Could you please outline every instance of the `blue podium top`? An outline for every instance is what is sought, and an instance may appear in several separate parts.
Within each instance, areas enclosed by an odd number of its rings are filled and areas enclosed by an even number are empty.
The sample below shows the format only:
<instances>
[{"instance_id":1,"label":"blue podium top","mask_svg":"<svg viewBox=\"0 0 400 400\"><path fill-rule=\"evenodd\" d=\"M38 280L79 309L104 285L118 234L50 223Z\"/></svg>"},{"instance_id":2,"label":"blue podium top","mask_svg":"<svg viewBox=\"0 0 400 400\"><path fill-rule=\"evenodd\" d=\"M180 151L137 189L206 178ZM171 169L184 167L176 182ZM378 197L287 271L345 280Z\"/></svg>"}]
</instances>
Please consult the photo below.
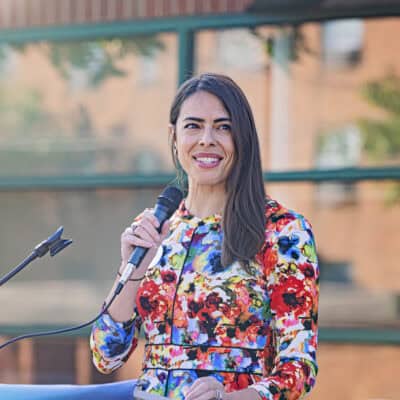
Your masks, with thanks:
<instances>
[{"instance_id":1,"label":"blue podium top","mask_svg":"<svg viewBox=\"0 0 400 400\"><path fill-rule=\"evenodd\" d=\"M5 400L93 400L134 400L133 396L137 380L132 380L106 384L92 385L34 385L0 384L0 399Z\"/></svg>"}]
</instances>

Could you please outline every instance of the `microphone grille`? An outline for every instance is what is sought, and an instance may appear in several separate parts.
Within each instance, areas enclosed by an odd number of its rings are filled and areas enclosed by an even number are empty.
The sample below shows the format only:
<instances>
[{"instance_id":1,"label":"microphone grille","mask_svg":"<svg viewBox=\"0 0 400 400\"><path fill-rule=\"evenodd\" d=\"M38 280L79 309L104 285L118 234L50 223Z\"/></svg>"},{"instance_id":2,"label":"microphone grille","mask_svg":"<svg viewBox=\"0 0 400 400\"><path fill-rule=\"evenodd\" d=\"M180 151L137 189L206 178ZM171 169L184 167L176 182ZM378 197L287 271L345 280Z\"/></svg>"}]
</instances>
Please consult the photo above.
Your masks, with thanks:
<instances>
[{"instance_id":1,"label":"microphone grille","mask_svg":"<svg viewBox=\"0 0 400 400\"><path fill-rule=\"evenodd\" d=\"M171 215L172 215L178 207L181 202L183 198L183 194L181 190L178 188L174 186L167 186L163 191L158 197L158 202L162 204L168 208L170 216Z\"/></svg>"}]
</instances>

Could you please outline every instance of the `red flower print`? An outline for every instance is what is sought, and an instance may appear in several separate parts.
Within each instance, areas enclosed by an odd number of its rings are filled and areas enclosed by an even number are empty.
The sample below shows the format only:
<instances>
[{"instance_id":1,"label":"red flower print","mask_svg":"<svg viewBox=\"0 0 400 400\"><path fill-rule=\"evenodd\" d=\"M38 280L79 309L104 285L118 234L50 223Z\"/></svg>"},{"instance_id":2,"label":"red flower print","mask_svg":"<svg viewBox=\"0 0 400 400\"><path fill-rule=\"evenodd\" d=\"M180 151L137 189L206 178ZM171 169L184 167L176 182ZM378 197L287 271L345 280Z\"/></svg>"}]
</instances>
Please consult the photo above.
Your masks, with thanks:
<instances>
[{"instance_id":1,"label":"red flower print","mask_svg":"<svg viewBox=\"0 0 400 400\"><path fill-rule=\"evenodd\" d=\"M217 294L212 292L212 293L209 294L206 299L205 304L208 309L208 311L209 313L213 312L217 310L219 305L222 301L221 297Z\"/></svg>"},{"instance_id":2,"label":"red flower print","mask_svg":"<svg viewBox=\"0 0 400 400\"><path fill-rule=\"evenodd\" d=\"M266 249L263 256L262 264L264 267L264 275L268 277L277 265L278 259L277 251L274 249L269 245Z\"/></svg>"},{"instance_id":3,"label":"red flower print","mask_svg":"<svg viewBox=\"0 0 400 400\"><path fill-rule=\"evenodd\" d=\"M219 309L226 318L231 319L232 317L232 307L228 306L226 303L222 303L221 305L220 303Z\"/></svg>"},{"instance_id":4,"label":"red flower print","mask_svg":"<svg viewBox=\"0 0 400 400\"><path fill-rule=\"evenodd\" d=\"M294 312L295 316L297 317L301 315L308 315L313 302L313 297L304 285L304 281L292 276L287 278L281 279L279 283L271 287L271 308L276 311L277 315L281 316L288 313Z\"/></svg>"},{"instance_id":5,"label":"red flower print","mask_svg":"<svg viewBox=\"0 0 400 400\"><path fill-rule=\"evenodd\" d=\"M276 223L276 230L279 232L281 232L284 228L287 225L296 218L293 215L289 214L288 214L283 217L278 219L278 220Z\"/></svg>"},{"instance_id":6,"label":"red flower print","mask_svg":"<svg viewBox=\"0 0 400 400\"><path fill-rule=\"evenodd\" d=\"M296 363L285 363L279 366L278 370L273 373L274 378L273 380L285 395L288 400L293 400L298 399L301 395L302 389L304 385L305 376L303 375L304 371L301 367L301 364L294 362Z\"/></svg>"},{"instance_id":7,"label":"red flower print","mask_svg":"<svg viewBox=\"0 0 400 400\"><path fill-rule=\"evenodd\" d=\"M263 366L263 370L264 376L270 375L271 372L275 361L276 353L276 347L274 334L272 328L268 327L267 339L266 344L263 351L263 359L264 361Z\"/></svg>"},{"instance_id":8,"label":"red flower print","mask_svg":"<svg viewBox=\"0 0 400 400\"><path fill-rule=\"evenodd\" d=\"M248 374L231 374L231 373L225 375L224 383L225 389L227 392L231 392L247 388L247 387L253 383L252 379L251 378Z\"/></svg>"},{"instance_id":9,"label":"red flower print","mask_svg":"<svg viewBox=\"0 0 400 400\"><path fill-rule=\"evenodd\" d=\"M266 230L271 231L281 232L285 226L295 219L296 218L294 215L288 214L275 215L273 218L268 218L267 223Z\"/></svg>"},{"instance_id":10,"label":"red flower print","mask_svg":"<svg viewBox=\"0 0 400 400\"><path fill-rule=\"evenodd\" d=\"M260 321L254 321L251 326L248 327L246 331L246 333L249 341L250 340L252 342L256 342L257 337L259 336L260 326L261 325Z\"/></svg>"},{"instance_id":11,"label":"red flower print","mask_svg":"<svg viewBox=\"0 0 400 400\"><path fill-rule=\"evenodd\" d=\"M188 316L191 318L195 318L196 316L200 316L204 310L204 303L201 301L197 301L191 300L188 304Z\"/></svg>"},{"instance_id":12,"label":"red flower print","mask_svg":"<svg viewBox=\"0 0 400 400\"><path fill-rule=\"evenodd\" d=\"M174 271L168 270L164 270L166 271L161 271L161 277L163 282L167 283L176 282L176 274Z\"/></svg>"},{"instance_id":13,"label":"red flower print","mask_svg":"<svg viewBox=\"0 0 400 400\"><path fill-rule=\"evenodd\" d=\"M151 319L164 319L166 313L168 309L168 298L160 294L158 285L153 281L146 281L139 289L137 295L137 306L139 314L143 317L150 316Z\"/></svg>"},{"instance_id":14,"label":"red flower print","mask_svg":"<svg viewBox=\"0 0 400 400\"><path fill-rule=\"evenodd\" d=\"M184 311L183 309L183 305L180 297L177 296L175 301L174 312L174 319L180 320L181 319L186 319L187 317L186 308Z\"/></svg>"},{"instance_id":15,"label":"red flower print","mask_svg":"<svg viewBox=\"0 0 400 400\"><path fill-rule=\"evenodd\" d=\"M306 278L313 278L315 275L315 273L313 265L309 263L300 263L302 264L298 264L298 266L299 270L303 273Z\"/></svg>"}]
</instances>

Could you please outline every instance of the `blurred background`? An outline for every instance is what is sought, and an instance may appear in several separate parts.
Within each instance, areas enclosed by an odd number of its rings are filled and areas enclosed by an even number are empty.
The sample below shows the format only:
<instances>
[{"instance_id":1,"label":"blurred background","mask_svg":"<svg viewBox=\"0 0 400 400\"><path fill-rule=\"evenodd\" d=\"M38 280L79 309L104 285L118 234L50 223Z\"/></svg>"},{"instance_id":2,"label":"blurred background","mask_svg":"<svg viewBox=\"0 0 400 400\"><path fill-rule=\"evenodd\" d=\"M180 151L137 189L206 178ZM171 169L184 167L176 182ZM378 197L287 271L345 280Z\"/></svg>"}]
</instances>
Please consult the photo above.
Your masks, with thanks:
<instances>
[{"instance_id":1,"label":"blurred background","mask_svg":"<svg viewBox=\"0 0 400 400\"><path fill-rule=\"evenodd\" d=\"M119 262L119 235L141 209L152 206L163 187L174 178L167 133L169 107L178 85L192 75L207 71L223 73L232 77L246 93L254 112L260 140L267 193L287 206L305 214L314 227L321 269L319 375L310 400L400 399L400 389L396 378L400 357L400 142L400 1L308 0L0 0L0 271L2 276L29 254L35 245L62 225L75 243L55 258L41 258L0 289L0 341L19 334L80 323L95 317L113 281ZM87 329L72 335L22 341L0 351L0 381L4 383L101 383L137 377L141 362L143 344L123 369L104 377L91 366Z\"/></svg>"}]
</instances>

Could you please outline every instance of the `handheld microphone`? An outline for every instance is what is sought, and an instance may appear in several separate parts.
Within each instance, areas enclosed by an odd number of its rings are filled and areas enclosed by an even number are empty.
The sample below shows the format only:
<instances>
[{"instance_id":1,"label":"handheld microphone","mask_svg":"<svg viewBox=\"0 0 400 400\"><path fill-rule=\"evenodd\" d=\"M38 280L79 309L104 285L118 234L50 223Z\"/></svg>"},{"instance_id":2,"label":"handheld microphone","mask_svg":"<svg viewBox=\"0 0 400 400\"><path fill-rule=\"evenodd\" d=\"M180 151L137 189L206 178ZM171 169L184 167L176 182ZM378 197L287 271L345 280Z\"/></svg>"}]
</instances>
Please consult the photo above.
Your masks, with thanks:
<instances>
[{"instance_id":1,"label":"handheld microphone","mask_svg":"<svg viewBox=\"0 0 400 400\"><path fill-rule=\"evenodd\" d=\"M164 190L158 197L154 210L154 215L158 220L160 224L158 230L160 233L163 223L168 219L169 219L176 210L182 200L183 196L182 192L177 188L173 186L167 186ZM115 293L119 294L123 287L130 277L133 271L139 266L147 252L148 248L139 246L134 249L126 266L119 280Z\"/></svg>"}]
</instances>

